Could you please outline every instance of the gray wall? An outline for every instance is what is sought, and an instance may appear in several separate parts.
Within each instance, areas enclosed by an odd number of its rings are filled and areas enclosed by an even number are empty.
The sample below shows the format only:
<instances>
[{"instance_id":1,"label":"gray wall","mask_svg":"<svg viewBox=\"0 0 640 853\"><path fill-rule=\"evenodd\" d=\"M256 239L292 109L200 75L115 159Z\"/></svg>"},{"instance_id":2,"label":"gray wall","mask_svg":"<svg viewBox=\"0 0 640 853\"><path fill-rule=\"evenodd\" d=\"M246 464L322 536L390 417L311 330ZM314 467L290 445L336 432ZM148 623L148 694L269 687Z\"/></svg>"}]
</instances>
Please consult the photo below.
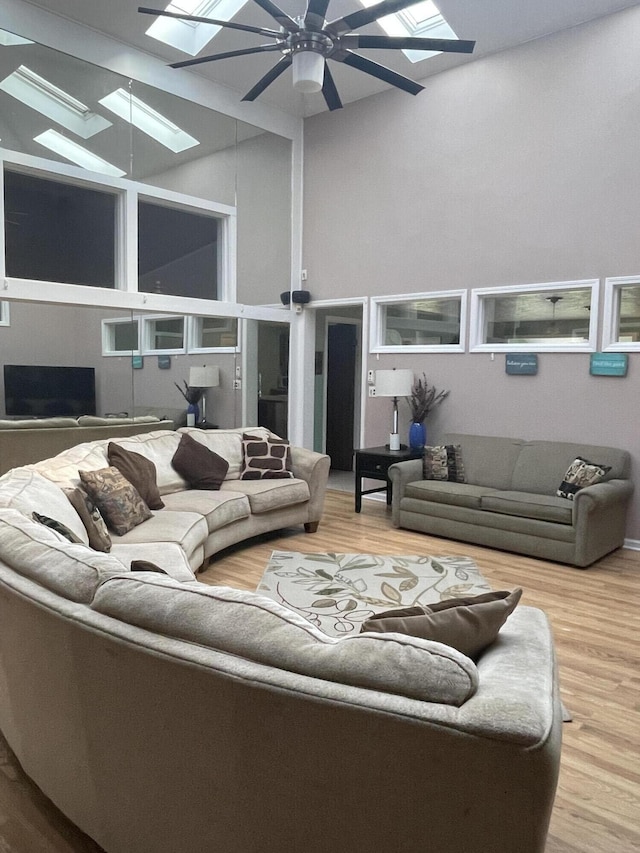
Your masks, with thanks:
<instances>
[{"instance_id":1,"label":"gray wall","mask_svg":"<svg viewBox=\"0 0 640 853\"><path fill-rule=\"evenodd\" d=\"M321 114L305 121L304 267L309 271L308 287L316 299L467 288L640 274L640 174L638 146L640 130L640 7L457 68L425 81L426 89L415 98L393 90L350 105L344 111ZM627 379L590 378L588 354L541 354L539 374L533 378L505 376L503 354L464 354L369 357L369 368L411 367L438 387L451 389L451 395L427 425L433 442L443 430L591 442L628 448L634 456L635 499L626 536L640 541L640 353L630 353ZM366 442L368 446L384 443L389 429L392 406L387 399L367 400ZM408 409L402 405L402 431L408 426Z\"/></svg>"}]
</instances>

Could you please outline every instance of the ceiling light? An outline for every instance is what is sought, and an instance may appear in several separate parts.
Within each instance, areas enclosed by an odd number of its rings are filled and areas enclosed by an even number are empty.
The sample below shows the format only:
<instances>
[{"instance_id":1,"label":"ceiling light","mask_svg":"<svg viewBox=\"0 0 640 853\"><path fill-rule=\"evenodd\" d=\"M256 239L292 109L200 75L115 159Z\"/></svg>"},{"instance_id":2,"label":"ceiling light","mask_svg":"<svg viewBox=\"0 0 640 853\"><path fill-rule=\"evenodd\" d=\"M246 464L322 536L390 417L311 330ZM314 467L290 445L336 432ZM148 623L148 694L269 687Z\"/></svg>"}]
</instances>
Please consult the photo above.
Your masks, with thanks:
<instances>
[{"instance_id":1,"label":"ceiling light","mask_svg":"<svg viewBox=\"0 0 640 853\"><path fill-rule=\"evenodd\" d=\"M295 89L303 93L309 93L320 92L323 86L325 66L325 60L323 54L310 50L305 50L294 53L292 65L293 71L293 85Z\"/></svg>"},{"instance_id":2,"label":"ceiling light","mask_svg":"<svg viewBox=\"0 0 640 853\"><path fill-rule=\"evenodd\" d=\"M124 120L132 124L146 134L175 153L188 149L201 143L144 102L124 89L120 88L100 99L99 103Z\"/></svg>"},{"instance_id":3,"label":"ceiling light","mask_svg":"<svg viewBox=\"0 0 640 853\"><path fill-rule=\"evenodd\" d=\"M111 122L99 115L90 111L89 107L22 64L11 74L0 82L1 89L24 104L58 123L85 139L111 126Z\"/></svg>"},{"instance_id":4,"label":"ceiling light","mask_svg":"<svg viewBox=\"0 0 640 853\"><path fill-rule=\"evenodd\" d=\"M77 143L65 137L52 128L34 137L34 141L39 143L55 153L76 164L88 170L116 177L123 177L126 173L107 161L89 151Z\"/></svg>"},{"instance_id":5,"label":"ceiling light","mask_svg":"<svg viewBox=\"0 0 640 853\"><path fill-rule=\"evenodd\" d=\"M5 30L0 29L0 45L5 46L21 45L34 43L33 41L19 36Z\"/></svg>"}]
</instances>

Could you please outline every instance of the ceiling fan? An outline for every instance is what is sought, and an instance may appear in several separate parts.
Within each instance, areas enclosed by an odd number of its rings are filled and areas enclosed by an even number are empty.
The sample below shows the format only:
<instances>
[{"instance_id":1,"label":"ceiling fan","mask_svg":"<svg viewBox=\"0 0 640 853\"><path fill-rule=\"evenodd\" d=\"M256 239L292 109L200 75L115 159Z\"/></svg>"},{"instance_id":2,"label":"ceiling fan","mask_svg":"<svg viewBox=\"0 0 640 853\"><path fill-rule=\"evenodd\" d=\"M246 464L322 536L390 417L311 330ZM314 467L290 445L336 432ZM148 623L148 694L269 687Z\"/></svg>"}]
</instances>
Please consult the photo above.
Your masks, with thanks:
<instances>
[{"instance_id":1,"label":"ceiling fan","mask_svg":"<svg viewBox=\"0 0 640 853\"><path fill-rule=\"evenodd\" d=\"M266 52L279 52L283 55L241 100L253 101L291 65L293 66L293 86L299 91L306 93L321 91L330 111L341 108L342 103L327 63L327 59L343 63L414 95L418 94L424 87L411 79L352 51L359 49L405 49L445 52L472 53L475 41L356 34L351 31L416 4L419 0L386 0L332 21L327 21L325 17L330 0L309 0L305 14L295 18L289 16L270 0L253 0L279 24L279 29L256 27L170 11L139 7L140 13L158 16L165 16L195 23L207 23L251 33L273 39L272 43L210 55L173 63L169 67L182 68L222 59Z\"/></svg>"}]
</instances>

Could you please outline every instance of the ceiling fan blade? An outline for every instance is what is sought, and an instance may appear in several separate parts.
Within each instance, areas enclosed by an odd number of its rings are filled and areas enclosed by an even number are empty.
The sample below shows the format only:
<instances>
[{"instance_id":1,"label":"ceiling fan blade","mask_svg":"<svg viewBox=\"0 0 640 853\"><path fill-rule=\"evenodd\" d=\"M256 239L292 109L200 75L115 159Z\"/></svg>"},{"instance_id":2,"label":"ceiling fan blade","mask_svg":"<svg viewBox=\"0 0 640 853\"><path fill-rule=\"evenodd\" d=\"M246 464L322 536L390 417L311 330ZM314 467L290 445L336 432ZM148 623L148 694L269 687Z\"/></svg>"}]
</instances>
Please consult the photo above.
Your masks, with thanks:
<instances>
[{"instance_id":1,"label":"ceiling fan blade","mask_svg":"<svg viewBox=\"0 0 640 853\"><path fill-rule=\"evenodd\" d=\"M395 13L416 4L419 0L381 0L383 1L369 7L361 9L348 15L330 22L326 27L332 32L338 34L347 32L353 30L377 20L378 18Z\"/></svg>"},{"instance_id":2,"label":"ceiling fan blade","mask_svg":"<svg viewBox=\"0 0 640 853\"><path fill-rule=\"evenodd\" d=\"M320 30L322 29L324 25L327 8L329 4L329 0L309 0L307 9L304 20L305 27Z\"/></svg>"},{"instance_id":3,"label":"ceiling fan blade","mask_svg":"<svg viewBox=\"0 0 640 853\"><path fill-rule=\"evenodd\" d=\"M298 32L300 28L293 19L270 0L253 0L258 5L288 32L293 33Z\"/></svg>"},{"instance_id":4,"label":"ceiling fan blade","mask_svg":"<svg viewBox=\"0 0 640 853\"><path fill-rule=\"evenodd\" d=\"M322 91L325 101L330 111L342 108L343 105L339 95L329 68L327 62L325 61L324 79Z\"/></svg>"},{"instance_id":5,"label":"ceiling fan blade","mask_svg":"<svg viewBox=\"0 0 640 853\"><path fill-rule=\"evenodd\" d=\"M376 49L397 49L465 53L472 53L475 46L475 41L441 39L414 37L400 37L377 35L346 34L340 37L340 46L349 49L365 48Z\"/></svg>"},{"instance_id":6,"label":"ceiling fan blade","mask_svg":"<svg viewBox=\"0 0 640 853\"><path fill-rule=\"evenodd\" d=\"M270 69L241 100L245 101L253 101L292 64L292 57L288 54L281 58L277 64Z\"/></svg>"},{"instance_id":7,"label":"ceiling fan blade","mask_svg":"<svg viewBox=\"0 0 640 853\"><path fill-rule=\"evenodd\" d=\"M331 56L332 59L339 61L414 95L416 95L425 88L413 80L397 73L387 67L372 61L362 56L346 51L339 51Z\"/></svg>"},{"instance_id":8,"label":"ceiling fan blade","mask_svg":"<svg viewBox=\"0 0 640 853\"><path fill-rule=\"evenodd\" d=\"M182 68L196 65L212 61L234 57L272 51L277 51L282 48L279 44L269 44L255 47L235 50L217 54L194 58L195 59L185 60L170 64L170 68Z\"/></svg>"},{"instance_id":9,"label":"ceiling fan blade","mask_svg":"<svg viewBox=\"0 0 640 853\"><path fill-rule=\"evenodd\" d=\"M254 27L210 18L190 15L182 13L177 13L144 7L139 7L137 12L158 16L164 16L186 21L201 23L206 23L233 29L254 33L266 36L278 37L282 36L281 32L265 28Z\"/></svg>"}]
</instances>

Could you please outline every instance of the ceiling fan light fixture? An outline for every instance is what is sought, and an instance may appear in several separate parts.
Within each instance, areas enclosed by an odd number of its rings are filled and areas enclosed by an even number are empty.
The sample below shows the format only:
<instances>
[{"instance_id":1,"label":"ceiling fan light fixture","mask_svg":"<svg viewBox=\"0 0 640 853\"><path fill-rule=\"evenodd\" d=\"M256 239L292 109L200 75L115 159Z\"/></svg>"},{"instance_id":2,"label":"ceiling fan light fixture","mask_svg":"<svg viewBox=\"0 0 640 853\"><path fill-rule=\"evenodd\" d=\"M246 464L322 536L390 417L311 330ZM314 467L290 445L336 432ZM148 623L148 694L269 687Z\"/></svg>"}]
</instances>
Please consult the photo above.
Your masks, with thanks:
<instances>
[{"instance_id":1,"label":"ceiling fan light fixture","mask_svg":"<svg viewBox=\"0 0 640 853\"><path fill-rule=\"evenodd\" d=\"M305 94L321 92L323 85L325 60L322 54L313 50L302 50L294 53L292 66L293 70L293 85L296 90Z\"/></svg>"}]
</instances>

